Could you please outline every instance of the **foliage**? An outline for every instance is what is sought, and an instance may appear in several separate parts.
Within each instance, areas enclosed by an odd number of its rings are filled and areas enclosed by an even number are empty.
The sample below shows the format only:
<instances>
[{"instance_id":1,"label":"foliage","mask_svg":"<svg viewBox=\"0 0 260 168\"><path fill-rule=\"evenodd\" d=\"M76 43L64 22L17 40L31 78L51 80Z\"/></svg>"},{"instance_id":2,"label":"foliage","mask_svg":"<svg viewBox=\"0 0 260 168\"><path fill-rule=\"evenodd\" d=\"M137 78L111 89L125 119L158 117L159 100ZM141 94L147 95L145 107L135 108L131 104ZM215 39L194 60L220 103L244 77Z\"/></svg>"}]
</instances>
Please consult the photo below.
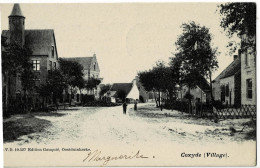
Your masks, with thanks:
<instances>
[{"instance_id":1,"label":"foliage","mask_svg":"<svg viewBox=\"0 0 260 168\"><path fill-rule=\"evenodd\" d=\"M12 75L17 75L17 73L21 73L23 69L23 67L27 65L29 61L29 56L31 53L29 50L29 49L21 47L21 46L15 43L9 44L5 41L3 41L7 39L6 38L2 36L2 46L5 48L2 48L2 71L3 73L7 72Z\"/></svg>"},{"instance_id":2,"label":"foliage","mask_svg":"<svg viewBox=\"0 0 260 168\"><path fill-rule=\"evenodd\" d=\"M77 87L82 88L83 84L82 82L84 81L83 76L83 66L77 62L73 61L71 61L63 59L59 59L60 67L60 69L64 77L65 81L65 83L73 87Z\"/></svg>"},{"instance_id":3,"label":"foliage","mask_svg":"<svg viewBox=\"0 0 260 168\"><path fill-rule=\"evenodd\" d=\"M177 51L175 55L176 59L181 62L180 65L181 76L180 78L181 83L186 85L191 88L196 86L199 78L197 78L199 75L210 79L211 94L211 98L213 101L212 88L212 74L218 67L217 54L218 56L217 48L212 48L211 39L212 41L212 36L207 27L201 26L193 21L189 23L182 24L183 32L178 38L176 43Z\"/></svg>"},{"instance_id":4,"label":"foliage","mask_svg":"<svg viewBox=\"0 0 260 168\"><path fill-rule=\"evenodd\" d=\"M188 92L184 95L184 98L189 100L193 99L194 96Z\"/></svg>"},{"instance_id":5,"label":"foliage","mask_svg":"<svg viewBox=\"0 0 260 168\"><path fill-rule=\"evenodd\" d=\"M35 81L34 83L35 76L33 72L32 65L31 61L29 56L30 56L32 52L27 48L25 48L20 45L16 43L9 43L9 45L6 41L6 38L2 36L2 37L1 41L4 48L2 48L2 72L9 77L11 76L9 75L16 76L20 74L22 86L24 91L31 89L35 86Z\"/></svg>"},{"instance_id":6,"label":"foliage","mask_svg":"<svg viewBox=\"0 0 260 168\"><path fill-rule=\"evenodd\" d=\"M138 77L140 82L146 91L153 91L154 87L154 84L155 76L152 70L150 70L148 71L139 72L138 74Z\"/></svg>"},{"instance_id":7,"label":"foliage","mask_svg":"<svg viewBox=\"0 0 260 168\"><path fill-rule=\"evenodd\" d=\"M105 94L106 92L110 90L111 86L110 84L107 84L102 87L101 88L100 94L101 96Z\"/></svg>"},{"instance_id":8,"label":"foliage","mask_svg":"<svg viewBox=\"0 0 260 168\"><path fill-rule=\"evenodd\" d=\"M255 36L256 32L256 3L250 3L235 2L231 3L227 3L219 5L219 11L222 17L221 23L220 25L227 31L229 36L231 36L235 33L239 35L240 36L244 34L247 34L251 36Z\"/></svg>"},{"instance_id":9,"label":"foliage","mask_svg":"<svg viewBox=\"0 0 260 168\"><path fill-rule=\"evenodd\" d=\"M140 82L146 91L166 92L165 93L167 94L167 98L172 99L177 85L179 81L179 68L178 64L174 61L170 63L170 66L166 66L164 62L160 61L158 61L154 67L151 70L147 71L140 72L138 73L139 79ZM160 99L160 94L158 94L159 95L158 99L156 98L159 104L158 105L156 101L157 106L160 106Z\"/></svg>"},{"instance_id":10,"label":"foliage","mask_svg":"<svg viewBox=\"0 0 260 168\"><path fill-rule=\"evenodd\" d=\"M28 91L34 88L35 88L35 81L37 78L32 69L32 65L29 63L25 66L27 66L25 69L24 67L20 76L21 78L21 83L24 91Z\"/></svg>"},{"instance_id":11,"label":"foliage","mask_svg":"<svg viewBox=\"0 0 260 168\"><path fill-rule=\"evenodd\" d=\"M145 90L150 91L154 90L159 91L169 91L174 89L176 84L178 80L178 76L174 76L177 74L172 67L166 66L164 62L159 61L155 64L157 65L152 69L148 71L139 72L138 74L140 82L145 89Z\"/></svg>"},{"instance_id":12,"label":"foliage","mask_svg":"<svg viewBox=\"0 0 260 168\"><path fill-rule=\"evenodd\" d=\"M98 85L102 82L98 79L94 78L90 78L90 79L86 81L85 88L90 89L96 88L97 86Z\"/></svg>"},{"instance_id":13,"label":"foliage","mask_svg":"<svg viewBox=\"0 0 260 168\"><path fill-rule=\"evenodd\" d=\"M65 79L61 71L57 69L58 70L49 71L48 78L46 84L42 84L38 89L39 94L43 97L47 97L52 95L56 98L61 96L63 92L63 90L67 88L67 86L65 82Z\"/></svg>"},{"instance_id":14,"label":"foliage","mask_svg":"<svg viewBox=\"0 0 260 168\"><path fill-rule=\"evenodd\" d=\"M178 38L176 43L175 43L177 47L177 51L176 55L177 59L181 60L181 66L182 72L184 76L194 71L198 72L198 73L207 78L210 77L211 73L217 69L218 67L218 62L216 56L218 55L217 48L212 48L211 45L212 36L209 32L209 29L204 26L200 26L200 25L192 21L193 22L187 23L182 24L183 32Z\"/></svg>"},{"instance_id":15,"label":"foliage","mask_svg":"<svg viewBox=\"0 0 260 168\"><path fill-rule=\"evenodd\" d=\"M248 49L246 48L252 48L252 53L256 52L256 38L255 40L256 34L256 3L252 3L232 2L233 3L228 3L222 4L218 6L219 12L221 16L221 22L220 24L222 28L226 31L228 36L231 37L236 33L241 40L243 35L247 35L247 40L243 40L242 39L241 44L238 44L231 42L228 44L233 46L232 47L231 49L238 48L238 46L241 45L241 50L244 51Z\"/></svg>"},{"instance_id":16,"label":"foliage","mask_svg":"<svg viewBox=\"0 0 260 168\"><path fill-rule=\"evenodd\" d=\"M123 101L125 101L126 96L126 92L123 90L119 90L117 93L117 97Z\"/></svg>"}]
</instances>

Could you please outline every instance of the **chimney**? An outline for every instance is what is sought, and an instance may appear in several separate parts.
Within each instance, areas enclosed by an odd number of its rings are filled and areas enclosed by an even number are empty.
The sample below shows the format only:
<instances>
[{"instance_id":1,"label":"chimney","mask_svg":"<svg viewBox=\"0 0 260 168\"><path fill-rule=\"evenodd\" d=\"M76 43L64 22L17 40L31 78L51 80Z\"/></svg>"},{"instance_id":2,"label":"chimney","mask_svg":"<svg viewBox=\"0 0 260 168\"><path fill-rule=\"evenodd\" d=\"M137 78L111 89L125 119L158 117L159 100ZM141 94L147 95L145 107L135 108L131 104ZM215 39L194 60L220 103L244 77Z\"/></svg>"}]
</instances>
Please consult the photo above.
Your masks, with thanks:
<instances>
[{"instance_id":1,"label":"chimney","mask_svg":"<svg viewBox=\"0 0 260 168\"><path fill-rule=\"evenodd\" d=\"M239 49L238 52L238 57L241 58L241 49Z\"/></svg>"},{"instance_id":2,"label":"chimney","mask_svg":"<svg viewBox=\"0 0 260 168\"><path fill-rule=\"evenodd\" d=\"M235 61L238 57L238 55L234 55L233 58Z\"/></svg>"}]
</instances>

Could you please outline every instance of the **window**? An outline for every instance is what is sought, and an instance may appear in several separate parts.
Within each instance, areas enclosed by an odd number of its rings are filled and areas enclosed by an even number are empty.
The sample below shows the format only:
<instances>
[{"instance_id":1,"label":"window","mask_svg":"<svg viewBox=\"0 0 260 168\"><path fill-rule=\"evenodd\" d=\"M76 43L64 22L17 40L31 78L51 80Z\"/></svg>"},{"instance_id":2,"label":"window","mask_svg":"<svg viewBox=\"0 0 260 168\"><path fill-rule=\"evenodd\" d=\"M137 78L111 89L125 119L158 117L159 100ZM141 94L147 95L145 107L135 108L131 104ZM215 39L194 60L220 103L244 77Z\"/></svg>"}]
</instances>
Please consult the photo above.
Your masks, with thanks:
<instances>
[{"instance_id":1,"label":"window","mask_svg":"<svg viewBox=\"0 0 260 168\"><path fill-rule=\"evenodd\" d=\"M221 102L225 102L225 86L223 84L221 87Z\"/></svg>"},{"instance_id":2,"label":"window","mask_svg":"<svg viewBox=\"0 0 260 168\"><path fill-rule=\"evenodd\" d=\"M53 69L56 70L56 62L53 62Z\"/></svg>"},{"instance_id":3,"label":"window","mask_svg":"<svg viewBox=\"0 0 260 168\"><path fill-rule=\"evenodd\" d=\"M54 58L54 47L53 45L51 50L52 54L52 58Z\"/></svg>"},{"instance_id":4,"label":"window","mask_svg":"<svg viewBox=\"0 0 260 168\"><path fill-rule=\"evenodd\" d=\"M229 97L229 84L227 84L225 90L225 96L228 97Z\"/></svg>"},{"instance_id":5,"label":"window","mask_svg":"<svg viewBox=\"0 0 260 168\"><path fill-rule=\"evenodd\" d=\"M52 69L52 61L49 61L49 65L51 71Z\"/></svg>"},{"instance_id":6,"label":"window","mask_svg":"<svg viewBox=\"0 0 260 168\"><path fill-rule=\"evenodd\" d=\"M36 71L40 71L40 61L38 60L33 60L33 70Z\"/></svg>"},{"instance_id":7,"label":"window","mask_svg":"<svg viewBox=\"0 0 260 168\"><path fill-rule=\"evenodd\" d=\"M247 96L248 99L252 99L252 79L247 79L246 82Z\"/></svg>"}]
</instances>

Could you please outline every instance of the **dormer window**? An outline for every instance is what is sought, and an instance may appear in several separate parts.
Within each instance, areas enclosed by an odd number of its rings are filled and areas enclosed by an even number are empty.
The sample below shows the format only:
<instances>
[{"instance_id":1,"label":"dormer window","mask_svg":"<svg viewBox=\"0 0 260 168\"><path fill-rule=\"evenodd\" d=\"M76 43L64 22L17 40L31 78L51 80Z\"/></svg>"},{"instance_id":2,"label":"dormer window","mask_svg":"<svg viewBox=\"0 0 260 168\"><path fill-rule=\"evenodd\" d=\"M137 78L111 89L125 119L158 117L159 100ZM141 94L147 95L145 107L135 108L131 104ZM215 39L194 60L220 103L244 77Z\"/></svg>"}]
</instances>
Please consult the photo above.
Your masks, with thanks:
<instances>
[{"instance_id":1,"label":"dormer window","mask_svg":"<svg viewBox=\"0 0 260 168\"><path fill-rule=\"evenodd\" d=\"M54 46L52 46L51 50L52 58L54 58Z\"/></svg>"},{"instance_id":2,"label":"dormer window","mask_svg":"<svg viewBox=\"0 0 260 168\"><path fill-rule=\"evenodd\" d=\"M96 63L94 63L94 70L96 70Z\"/></svg>"}]
</instances>

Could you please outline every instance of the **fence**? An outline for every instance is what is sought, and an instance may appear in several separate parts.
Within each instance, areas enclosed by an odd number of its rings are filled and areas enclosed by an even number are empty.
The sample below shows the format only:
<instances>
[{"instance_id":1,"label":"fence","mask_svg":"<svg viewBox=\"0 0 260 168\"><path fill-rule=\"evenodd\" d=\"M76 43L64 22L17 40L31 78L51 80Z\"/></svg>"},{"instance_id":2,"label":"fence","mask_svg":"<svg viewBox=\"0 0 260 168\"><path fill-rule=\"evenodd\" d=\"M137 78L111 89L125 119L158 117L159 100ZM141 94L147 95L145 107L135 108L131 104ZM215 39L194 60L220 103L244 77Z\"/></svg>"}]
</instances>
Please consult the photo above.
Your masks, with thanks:
<instances>
[{"instance_id":1,"label":"fence","mask_svg":"<svg viewBox=\"0 0 260 168\"><path fill-rule=\"evenodd\" d=\"M164 108L177 110L186 113L188 113L195 116L209 118L229 119L248 118L256 118L256 105L242 105L239 107L215 107L210 104L205 104L197 103L192 105L192 106L187 102L177 101L175 101L172 103L167 102Z\"/></svg>"},{"instance_id":2,"label":"fence","mask_svg":"<svg viewBox=\"0 0 260 168\"><path fill-rule=\"evenodd\" d=\"M242 118L256 118L256 105L242 105L238 108L233 108L231 107L219 109L215 108L213 108L213 111L216 115L217 113L218 118L224 119L231 118L235 119Z\"/></svg>"}]
</instances>

